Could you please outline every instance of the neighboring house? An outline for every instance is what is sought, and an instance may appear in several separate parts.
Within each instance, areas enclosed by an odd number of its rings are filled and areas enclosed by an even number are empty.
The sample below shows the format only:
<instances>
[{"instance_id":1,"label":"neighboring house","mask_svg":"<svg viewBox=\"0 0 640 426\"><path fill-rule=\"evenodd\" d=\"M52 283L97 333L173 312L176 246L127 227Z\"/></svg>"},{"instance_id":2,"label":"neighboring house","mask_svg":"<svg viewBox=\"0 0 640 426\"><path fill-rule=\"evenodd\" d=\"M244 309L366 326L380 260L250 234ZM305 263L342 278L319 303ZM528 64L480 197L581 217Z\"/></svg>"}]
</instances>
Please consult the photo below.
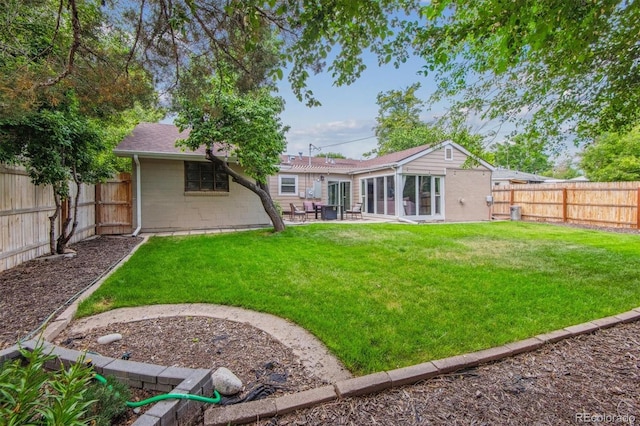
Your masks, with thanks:
<instances>
[{"instance_id":1,"label":"neighboring house","mask_svg":"<svg viewBox=\"0 0 640 426\"><path fill-rule=\"evenodd\" d=\"M464 148L450 140L433 146L425 145L367 160L335 159L319 157L293 156L283 156L278 175L271 177L269 184L272 196L287 211L290 203L300 206L306 200L341 206L347 209L358 203L362 203L364 215L420 222L427 221L464 221L489 220L489 210L487 199L491 194L491 175L493 167L484 161L475 157ZM465 167L468 159L472 161L470 167Z\"/></svg>"},{"instance_id":2,"label":"neighboring house","mask_svg":"<svg viewBox=\"0 0 640 426\"><path fill-rule=\"evenodd\" d=\"M272 197L288 212L290 203L302 207L302 201L314 201L347 209L358 203L362 203L364 216L391 218L408 221L465 221L488 220L490 212L487 199L491 192L491 176L493 167L454 142L446 141L433 146L426 145L367 160L338 159L283 155L278 175L269 178L269 186ZM141 123L114 149L115 155L133 158L133 220L136 231L154 232L199 229L242 227L271 224L258 198L254 193L235 183L225 174L214 169L213 163L206 160L203 148L193 152L175 147L176 140L188 138L188 132L180 133L174 125ZM227 153L217 151L214 145L214 155L226 158ZM241 168L229 158L232 167L241 172ZM470 167L464 167L468 159L473 160Z\"/></svg>"},{"instance_id":3,"label":"neighboring house","mask_svg":"<svg viewBox=\"0 0 640 426\"><path fill-rule=\"evenodd\" d=\"M497 168L493 171L492 178L493 185L497 186L513 184L535 184L548 182L553 180L553 178L540 175L513 170Z\"/></svg>"},{"instance_id":4,"label":"neighboring house","mask_svg":"<svg viewBox=\"0 0 640 426\"><path fill-rule=\"evenodd\" d=\"M131 157L133 162L133 225L137 230L133 233L202 229L244 227L266 225L270 225L269 217L265 212L259 199L254 193L234 182L225 174L215 169L213 163L205 159L205 151L203 147L196 151L183 150L175 146L177 140L188 138L188 131L180 133L175 125L163 124L140 123L114 150L116 156ZM218 152L214 146L214 156L226 157L226 152ZM240 167L233 164L233 159L229 159L232 168L240 171Z\"/></svg>"}]
</instances>

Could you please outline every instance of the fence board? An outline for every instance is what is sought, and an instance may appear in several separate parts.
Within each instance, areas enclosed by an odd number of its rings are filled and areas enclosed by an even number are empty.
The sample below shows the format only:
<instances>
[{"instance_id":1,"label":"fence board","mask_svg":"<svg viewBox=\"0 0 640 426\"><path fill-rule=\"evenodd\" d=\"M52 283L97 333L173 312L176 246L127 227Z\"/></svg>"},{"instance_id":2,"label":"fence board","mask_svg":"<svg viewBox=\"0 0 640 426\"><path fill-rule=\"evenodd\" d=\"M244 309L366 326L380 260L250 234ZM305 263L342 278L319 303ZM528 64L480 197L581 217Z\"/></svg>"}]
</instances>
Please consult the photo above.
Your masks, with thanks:
<instances>
[{"instance_id":1,"label":"fence board","mask_svg":"<svg viewBox=\"0 0 640 426\"><path fill-rule=\"evenodd\" d=\"M131 175L128 173L120 173L113 178L106 182L96 185L96 223L97 233L102 235L107 234L123 234L132 232L132 200Z\"/></svg>"},{"instance_id":2,"label":"fence board","mask_svg":"<svg viewBox=\"0 0 640 426\"><path fill-rule=\"evenodd\" d=\"M492 214L494 218L505 219L510 217L510 208L514 205L520 206L523 220L570 223L606 227L640 228L640 182L600 182L596 183L582 182L549 184L509 185L493 188L494 204Z\"/></svg>"},{"instance_id":3,"label":"fence board","mask_svg":"<svg viewBox=\"0 0 640 426\"><path fill-rule=\"evenodd\" d=\"M29 177L23 169L19 167L0 165L0 271L6 270L23 262L49 253L49 216L55 211L55 203L51 187L33 185ZM70 242L74 243L95 234L95 193L93 185L83 185L79 201L78 222L77 230ZM76 189L72 184L72 195ZM60 219L57 224L57 231L60 226Z\"/></svg>"}]
</instances>

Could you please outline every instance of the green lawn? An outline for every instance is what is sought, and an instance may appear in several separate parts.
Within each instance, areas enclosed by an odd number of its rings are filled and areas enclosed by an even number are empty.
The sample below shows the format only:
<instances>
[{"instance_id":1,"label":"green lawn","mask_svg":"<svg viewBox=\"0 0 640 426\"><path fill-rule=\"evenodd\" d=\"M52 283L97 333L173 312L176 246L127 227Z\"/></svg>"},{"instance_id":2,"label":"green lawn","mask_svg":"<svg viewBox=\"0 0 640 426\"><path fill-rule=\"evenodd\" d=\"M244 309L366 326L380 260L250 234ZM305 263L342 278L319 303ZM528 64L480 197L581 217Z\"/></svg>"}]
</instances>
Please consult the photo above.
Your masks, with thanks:
<instances>
[{"instance_id":1,"label":"green lawn","mask_svg":"<svg viewBox=\"0 0 640 426\"><path fill-rule=\"evenodd\" d=\"M356 374L369 373L495 346L640 306L640 236L616 234L521 222L488 223L421 226L397 224L357 225L325 224L291 227L279 235L261 231L182 237L154 237L108 279L94 295L80 305L79 315L84 316L119 307L158 304L203 302L240 306L290 319L315 334Z\"/></svg>"}]
</instances>

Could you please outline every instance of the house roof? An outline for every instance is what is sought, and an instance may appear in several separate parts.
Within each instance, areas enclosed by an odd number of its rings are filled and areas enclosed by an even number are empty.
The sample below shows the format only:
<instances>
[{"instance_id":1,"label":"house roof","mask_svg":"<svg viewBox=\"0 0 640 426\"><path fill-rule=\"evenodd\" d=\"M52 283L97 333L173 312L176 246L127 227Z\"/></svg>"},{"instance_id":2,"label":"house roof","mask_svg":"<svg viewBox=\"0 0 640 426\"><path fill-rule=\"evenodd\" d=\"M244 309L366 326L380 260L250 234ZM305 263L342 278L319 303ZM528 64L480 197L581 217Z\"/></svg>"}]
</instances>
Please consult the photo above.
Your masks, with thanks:
<instances>
[{"instance_id":1,"label":"house roof","mask_svg":"<svg viewBox=\"0 0 640 426\"><path fill-rule=\"evenodd\" d=\"M505 169L495 169L492 174L492 180L508 180L525 181L531 183L540 183L544 182L548 180L552 180L553 178L535 174L523 172L515 170Z\"/></svg>"},{"instance_id":2,"label":"house roof","mask_svg":"<svg viewBox=\"0 0 640 426\"><path fill-rule=\"evenodd\" d=\"M438 149L446 145L450 145L472 157L474 156L464 148L451 141L444 141L434 145L424 145L365 160L285 155L281 156L280 168L283 172L289 170L293 172L315 171L322 172L330 170L337 173L355 173L363 170L367 171L399 166L420 156ZM192 157L203 158L205 154L205 148L201 147L194 151L180 147L176 147L176 140L189 138L189 129L182 132L174 125L155 123L139 123L134 130L122 140L114 150L115 155L126 156L138 155L142 157L169 158L179 158ZM213 152L219 155L226 155L225 151L220 144L213 144ZM478 159L480 163L492 170L493 168L490 164Z\"/></svg>"},{"instance_id":3,"label":"house roof","mask_svg":"<svg viewBox=\"0 0 640 426\"><path fill-rule=\"evenodd\" d=\"M140 123L135 127L133 131L122 140L114 150L114 154L122 156L130 156L137 155L145 157L170 158L176 156L184 157L185 156L204 157L206 153L204 146L200 147L194 151L181 147L175 146L178 140L188 138L190 131L187 130L180 132L177 126L171 124L151 123ZM219 145L214 144L213 149L214 153L222 153L224 152Z\"/></svg>"}]
</instances>

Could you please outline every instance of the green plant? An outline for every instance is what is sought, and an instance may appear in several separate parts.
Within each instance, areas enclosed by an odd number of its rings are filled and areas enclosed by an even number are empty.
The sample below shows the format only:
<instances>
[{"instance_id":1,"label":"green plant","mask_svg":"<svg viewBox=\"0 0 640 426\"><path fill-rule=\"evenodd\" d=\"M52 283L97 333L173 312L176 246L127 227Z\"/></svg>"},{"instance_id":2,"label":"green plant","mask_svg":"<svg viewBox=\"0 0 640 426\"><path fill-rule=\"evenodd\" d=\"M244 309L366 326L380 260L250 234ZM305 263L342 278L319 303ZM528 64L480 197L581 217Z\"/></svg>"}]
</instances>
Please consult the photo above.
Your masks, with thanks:
<instances>
[{"instance_id":1,"label":"green plant","mask_svg":"<svg viewBox=\"0 0 640 426\"><path fill-rule=\"evenodd\" d=\"M107 385L95 381L87 388L86 398L97 402L90 407L89 413L93 419L95 426L109 426L114 422L119 420L125 413L127 409L126 402L131 399L131 392L128 386L127 386L110 375L107 379Z\"/></svg>"},{"instance_id":2,"label":"green plant","mask_svg":"<svg viewBox=\"0 0 640 426\"><path fill-rule=\"evenodd\" d=\"M45 353L40 345L33 352L23 349L19 350L23 358L7 361L0 366L0 418L5 419L7 426L29 424L33 424L40 415L40 411L43 406L42 396L44 391L43 387L47 380L47 374L44 368L45 363L54 357Z\"/></svg>"},{"instance_id":3,"label":"green plant","mask_svg":"<svg viewBox=\"0 0 640 426\"><path fill-rule=\"evenodd\" d=\"M39 343L33 350L20 348L21 358L7 361L0 366L0 418L5 421L6 426L36 424L43 424L55 426L81 426L89 423L97 425L108 425L126 409L125 401L130 395L124 385L114 382L110 388L92 382L94 372L84 361L84 356L66 369L62 364L60 370L48 371L45 367L46 362L56 359L54 355L45 352L43 345Z\"/></svg>"}]
</instances>

